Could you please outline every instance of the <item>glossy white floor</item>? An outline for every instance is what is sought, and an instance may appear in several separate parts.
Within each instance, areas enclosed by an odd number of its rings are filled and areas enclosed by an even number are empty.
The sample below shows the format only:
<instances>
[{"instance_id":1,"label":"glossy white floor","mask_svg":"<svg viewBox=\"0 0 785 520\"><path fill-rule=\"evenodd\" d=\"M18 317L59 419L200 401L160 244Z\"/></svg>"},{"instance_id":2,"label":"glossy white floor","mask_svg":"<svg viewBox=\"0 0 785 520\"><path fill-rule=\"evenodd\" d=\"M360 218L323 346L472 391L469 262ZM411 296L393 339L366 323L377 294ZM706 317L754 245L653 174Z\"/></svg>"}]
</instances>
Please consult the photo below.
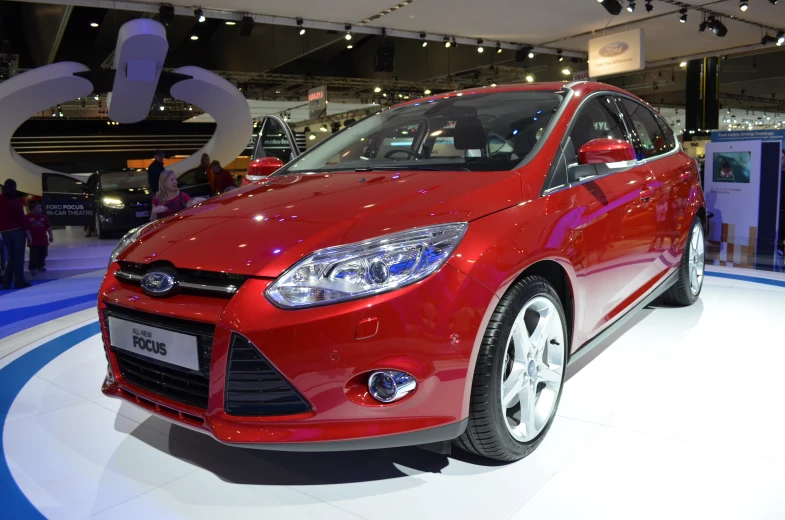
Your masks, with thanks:
<instances>
[{"instance_id":1,"label":"glossy white floor","mask_svg":"<svg viewBox=\"0 0 785 520\"><path fill-rule=\"evenodd\" d=\"M32 504L48 518L151 519L163 518L386 519L393 517L437 519L630 518L785 518L785 416L781 402L785 392L783 335L785 288L708 276L700 302L691 308L646 310L635 324L567 382L558 417L546 440L531 457L511 465L487 464L459 453L446 457L415 449L329 454L291 454L227 448L202 435L173 426L131 406L103 397L99 390L106 364L98 336L92 337L61 354L30 379L11 406L4 428L4 452L13 479ZM93 319L92 310L62 319L30 332L35 342L0 361L0 368L46 340L44 333L61 333Z\"/></svg>"}]
</instances>

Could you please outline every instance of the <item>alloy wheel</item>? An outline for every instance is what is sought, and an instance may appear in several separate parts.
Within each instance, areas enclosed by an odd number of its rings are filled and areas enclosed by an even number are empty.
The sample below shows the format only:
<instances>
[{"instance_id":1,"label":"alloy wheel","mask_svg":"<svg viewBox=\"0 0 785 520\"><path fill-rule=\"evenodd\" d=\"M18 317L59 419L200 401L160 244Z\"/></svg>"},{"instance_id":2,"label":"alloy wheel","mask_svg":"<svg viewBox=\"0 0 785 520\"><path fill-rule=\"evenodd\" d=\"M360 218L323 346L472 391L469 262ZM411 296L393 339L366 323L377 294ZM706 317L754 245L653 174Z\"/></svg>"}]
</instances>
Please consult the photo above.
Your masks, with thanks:
<instances>
[{"instance_id":1,"label":"alloy wheel","mask_svg":"<svg viewBox=\"0 0 785 520\"><path fill-rule=\"evenodd\" d=\"M505 421L510 434L519 442L531 442L548 423L557 403L563 376L565 356L564 329L558 310L551 300L541 295L529 301L517 316L508 339L502 374L501 391L501 403Z\"/></svg>"},{"instance_id":2,"label":"alloy wheel","mask_svg":"<svg viewBox=\"0 0 785 520\"><path fill-rule=\"evenodd\" d=\"M703 229L700 222L696 222L693 228L690 241L688 255L689 253L689 263L690 289L693 296L697 296L701 289L704 275L705 257L705 246Z\"/></svg>"}]
</instances>

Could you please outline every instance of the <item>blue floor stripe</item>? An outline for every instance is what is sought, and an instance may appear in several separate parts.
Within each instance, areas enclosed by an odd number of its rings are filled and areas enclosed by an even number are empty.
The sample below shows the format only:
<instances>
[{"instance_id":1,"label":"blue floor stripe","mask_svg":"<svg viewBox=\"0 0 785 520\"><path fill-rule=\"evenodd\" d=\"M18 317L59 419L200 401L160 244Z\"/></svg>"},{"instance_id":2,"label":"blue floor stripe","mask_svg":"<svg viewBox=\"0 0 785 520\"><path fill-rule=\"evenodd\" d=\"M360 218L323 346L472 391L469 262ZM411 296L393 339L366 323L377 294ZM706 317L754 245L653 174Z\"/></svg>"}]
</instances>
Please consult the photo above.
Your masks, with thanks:
<instances>
[{"instance_id":1,"label":"blue floor stripe","mask_svg":"<svg viewBox=\"0 0 785 520\"><path fill-rule=\"evenodd\" d=\"M746 275L739 275L735 274L705 271L706 276L744 281L755 283L757 283L785 288L785 280L776 280Z\"/></svg>"},{"instance_id":2,"label":"blue floor stripe","mask_svg":"<svg viewBox=\"0 0 785 520\"><path fill-rule=\"evenodd\" d=\"M2 311L0 311L0 323L9 324L54 311L60 308L68 307L87 302L97 302L97 293L91 293L61 300L58 300L42 304L23 307Z\"/></svg>"},{"instance_id":3,"label":"blue floor stripe","mask_svg":"<svg viewBox=\"0 0 785 520\"><path fill-rule=\"evenodd\" d=\"M1 518L18 519L44 519L45 517L34 507L15 482L8 466L3 445L3 433L6 419L11 406L19 393L29 380L53 359L70 348L100 332L99 324L95 322L62 335L36 348L12 362L0 371L0 502L2 509Z\"/></svg>"}]
</instances>

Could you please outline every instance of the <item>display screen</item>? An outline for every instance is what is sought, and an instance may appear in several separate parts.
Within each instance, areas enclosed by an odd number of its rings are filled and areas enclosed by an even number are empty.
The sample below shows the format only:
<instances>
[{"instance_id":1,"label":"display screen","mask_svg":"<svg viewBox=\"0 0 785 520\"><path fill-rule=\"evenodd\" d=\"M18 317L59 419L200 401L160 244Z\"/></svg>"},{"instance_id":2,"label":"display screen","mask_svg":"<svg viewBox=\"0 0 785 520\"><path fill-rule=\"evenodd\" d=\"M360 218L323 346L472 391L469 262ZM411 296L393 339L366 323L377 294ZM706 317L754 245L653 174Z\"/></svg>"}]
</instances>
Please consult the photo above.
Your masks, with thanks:
<instances>
[{"instance_id":1,"label":"display screen","mask_svg":"<svg viewBox=\"0 0 785 520\"><path fill-rule=\"evenodd\" d=\"M715 152L713 159L713 181L718 182L741 183L750 183L750 170L751 152L746 151L740 152Z\"/></svg>"}]
</instances>

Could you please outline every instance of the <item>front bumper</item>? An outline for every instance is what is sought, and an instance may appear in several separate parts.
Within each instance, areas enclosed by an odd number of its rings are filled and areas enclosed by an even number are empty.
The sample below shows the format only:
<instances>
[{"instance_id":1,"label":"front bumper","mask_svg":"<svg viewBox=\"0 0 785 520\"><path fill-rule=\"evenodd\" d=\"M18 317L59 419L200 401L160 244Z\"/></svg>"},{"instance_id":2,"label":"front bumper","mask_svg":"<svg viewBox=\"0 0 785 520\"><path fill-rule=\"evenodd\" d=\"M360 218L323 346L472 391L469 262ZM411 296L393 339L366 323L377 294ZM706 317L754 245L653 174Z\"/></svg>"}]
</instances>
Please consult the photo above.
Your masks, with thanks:
<instances>
[{"instance_id":1,"label":"front bumper","mask_svg":"<svg viewBox=\"0 0 785 520\"><path fill-rule=\"evenodd\" d=\"M114 350L110 347L104 319L102 323L104 342L115 381L107 381L102 389L106 395L122 398L180 424L208 433L223 443L266 449L308 451L334 451L424 444L457 438L465 429L468 412L467 385L471 384L470 367L475 343L485 312L495 299L491 291L449 265L419 284L370 298L318 308L289 311L276 308L263 297L270 280L248 279L231 300L190 295L159 299L147 297L138 287L115 279L116 263L110 269L99 296L99 310L109 305L157 315L215 324L209 375L209 394L206 409L178 402L124 380ZM232 338L239 335L248 340L308 403L310 410L294 415L234 416L225 410L227 365ZM398 402L382 405L370 396L366 387L369 374L378 369L402 370L416 377L418 389ZM368 320L379 323L375 334L366 338Z\"/></svg>"}]
</instances>

